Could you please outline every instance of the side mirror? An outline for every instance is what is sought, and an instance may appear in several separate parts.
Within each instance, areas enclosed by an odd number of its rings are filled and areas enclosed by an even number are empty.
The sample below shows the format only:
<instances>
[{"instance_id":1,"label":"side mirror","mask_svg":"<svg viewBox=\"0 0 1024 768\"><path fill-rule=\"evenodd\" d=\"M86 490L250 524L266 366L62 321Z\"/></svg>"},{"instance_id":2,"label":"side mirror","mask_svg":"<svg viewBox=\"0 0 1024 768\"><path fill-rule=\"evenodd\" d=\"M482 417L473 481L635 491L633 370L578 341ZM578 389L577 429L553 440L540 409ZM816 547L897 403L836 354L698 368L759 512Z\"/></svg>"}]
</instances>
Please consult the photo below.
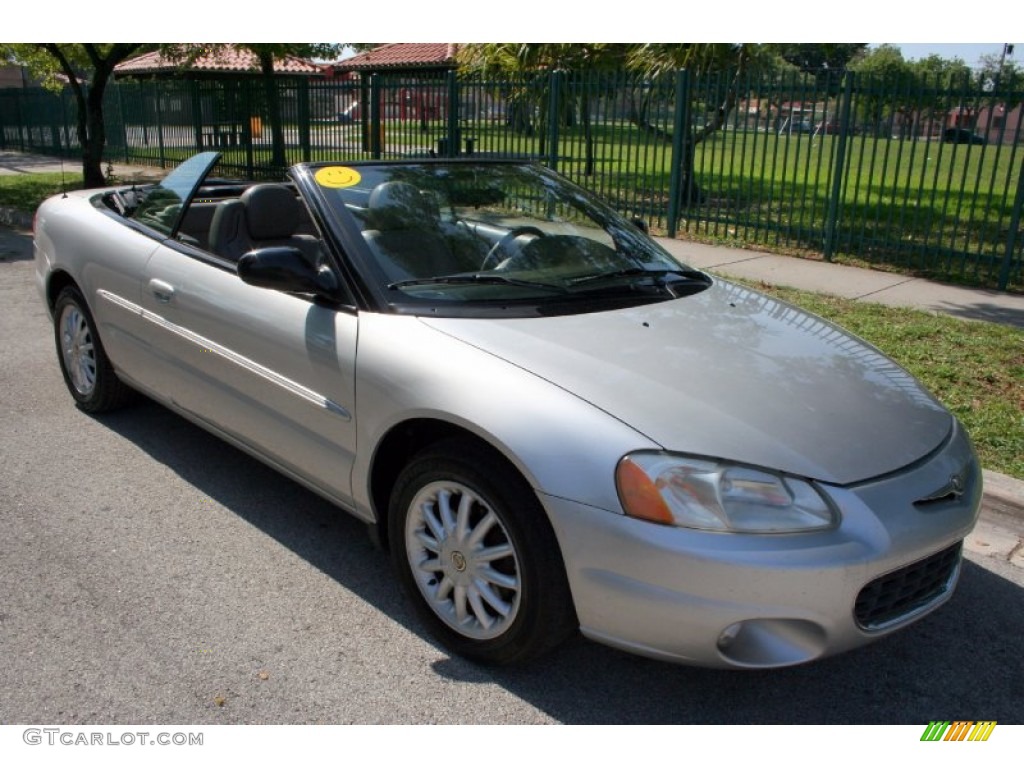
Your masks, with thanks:
<instances>
[{"instance_id":1,"label":"side mirror","mask_svg":"<svg viewBox=\"0 0 1024 768\"><path fill-rule=\"evenodd\" d=\"M648 235L649 229L646 220L639 217L634 217L630 219L631 223L635 226L641 231Z\"/></svg>"},{"instance_id":2,"label":"side mirror","mask_svg":"<svg viewBox=\"0 0 1024 768\"><path fill-rule=\"evenodd\" d=\"M253 250L241 256L237 264L236 271L242 281L250 285L286 292L305 293L313 294L327 298L335 298L339 287L336 276L329 268L313 266L299 248L284 246L279 246Z\"/></svg>"}]
</instances>

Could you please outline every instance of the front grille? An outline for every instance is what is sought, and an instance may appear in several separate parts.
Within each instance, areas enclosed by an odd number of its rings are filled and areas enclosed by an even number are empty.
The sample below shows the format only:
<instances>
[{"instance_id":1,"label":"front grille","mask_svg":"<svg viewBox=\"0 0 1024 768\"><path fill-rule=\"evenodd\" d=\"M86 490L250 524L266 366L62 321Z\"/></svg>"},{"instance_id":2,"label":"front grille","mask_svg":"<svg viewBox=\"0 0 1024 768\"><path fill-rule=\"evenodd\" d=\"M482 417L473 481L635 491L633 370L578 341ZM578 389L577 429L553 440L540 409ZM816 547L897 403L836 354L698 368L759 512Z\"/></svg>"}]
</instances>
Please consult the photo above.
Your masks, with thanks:
<instances>
[{"instance_id":1,"label":"front grille","mask_svg":"<svg viewBox=\"0 0 1024 768\"><path fill-rule=\"evenodd\" d=\"M855 606L855 618L860 627L867 630L880 629L925 607L946 593L951 586L961 559L961 542L954 545L936 554L878 578L863 588L857 598Z\"/></svg>"}]
</instances>

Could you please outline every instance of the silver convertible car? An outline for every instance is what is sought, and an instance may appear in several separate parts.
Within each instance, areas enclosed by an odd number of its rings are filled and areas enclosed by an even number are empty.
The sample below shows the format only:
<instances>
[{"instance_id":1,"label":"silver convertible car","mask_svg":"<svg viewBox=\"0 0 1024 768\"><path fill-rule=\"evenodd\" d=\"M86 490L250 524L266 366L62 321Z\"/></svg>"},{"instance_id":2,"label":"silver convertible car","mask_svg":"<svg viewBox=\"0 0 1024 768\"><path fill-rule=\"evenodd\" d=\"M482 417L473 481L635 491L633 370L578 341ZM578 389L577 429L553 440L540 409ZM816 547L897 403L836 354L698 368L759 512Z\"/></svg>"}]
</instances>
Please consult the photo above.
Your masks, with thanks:
<instances>
[{"instance_id":1,"label":"silver convertible car","mask_svg":"<svg viewBox=\"0 0 1024 768\"><path fill-rule=\"evenodd\" d=\"M83 191L49 199L38 211L34 232L38 287L53 317L58 359L71 396L86 413L110 410L140 391L320 494L369 525L427 626L449 650L481 662L518 663L550 649L575 632L629 652L687 664L741 668L790 666L863 645L912 623L948 600L960 574L961 542L975 524L982 487L978 461L962 426L914 378L865 342L797 308L682 265L634 224L568 181L532 163L476 160L297 165L282 183L236 182L209 176L219 156L211 151L187 160L156 186Z\"/></svg>"}]
</instances>

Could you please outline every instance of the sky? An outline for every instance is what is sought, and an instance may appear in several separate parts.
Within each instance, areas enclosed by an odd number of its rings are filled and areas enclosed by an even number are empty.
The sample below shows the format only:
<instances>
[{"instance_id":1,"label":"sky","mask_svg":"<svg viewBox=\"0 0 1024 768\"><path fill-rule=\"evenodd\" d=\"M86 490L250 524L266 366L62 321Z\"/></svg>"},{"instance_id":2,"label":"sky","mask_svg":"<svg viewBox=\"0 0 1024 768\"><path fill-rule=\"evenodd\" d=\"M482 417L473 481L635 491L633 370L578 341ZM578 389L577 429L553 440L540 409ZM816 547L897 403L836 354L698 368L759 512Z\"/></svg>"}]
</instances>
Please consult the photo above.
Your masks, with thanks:
<instances>
[{"instance_id":1,"label":"sky","mask_svg":"<svg viewBox=\"0 0 1024 768\"><path fill-rule=\"evenodd\" d=\"M936 54L946 59L961 58L971 68L977 66L981 57L985 55L1001 56L1004 43L919 43L891 43L898 47L906 60L916 60L926 58L932 54ZM1016 44L1012 60L1024 66L1024 44ZM871 43L872 48L879 44Z\"/></svg>"},{"instance_id":2,"label":"sky","mask_svg":"<svg viewBox=\"0 0 1024 768\"><path fill-rule=\"evenodd\" d=\"M961 58L968 66L973 68L978 65L982 56L990 55L1001 56L1004 43L978 43L974 44L954 43L891 43L898 47L906 60L916 60L926 58L934 53L945 59ZM1024 67L1024 44L1018 44L1011 59ZM342 56L344 58L355 54L351 49L346 49ZM876 47L880 43L870 43L870 47Z\"/></svg>"},{"instance_id":3,"label":"sky","mask_svg":"<svg viewBox=\"0 0 1024 768\"><path fill-rule=\"evenodd\" d=\"M178 12L161 21L160 34L164 42L238 41L243 39L261 42L327 40L402 42L492 42L518 40L541 42L719 42L743 40L754 42L792 42L853 41L870 39L882 32L892 39L914 41L897 43L905 59L917 60L934 53L948 59L959 57L973 69L982 55L1001 55L1004 43L966 43L960 41L985 39L999 32L1018 32L1020 24L1010 25L1005 8L984 14L939 12L923 18L916 4L879 0L858 0L855 12L848 8L838 22L824 14L819 0L786 0L784 7L759 0L731 0L727 8L719 3L675 5L659 0L630 0L615 13L584 13L572 3L554 4L549 0L518 0L498 15L477 0L447 0L441 5L403 0L391 0L392 5L376 3L339 5L337 0L303 0L300 11L272 18L258 13L240 18L233 3L210 5L209 0L174 0ZM80 0L47 0L48 14L23 14L5 20L0 35L10 42L32 42L41 39L125 39L138 37L137 25L130 18L82 14ZM1012 61L1024 67L1024 43L1018 43Z\"/></svg>"},{"instance_id":4,"label":"sky","mask_svg":"<svg viewBox=\"0 0 1024 768\"><path fill-rule=\"evenodd\" d=\"M492 42L514 40L542 42L581 42L586 40L612 42L719 42L744 40L752 42L849 41L870 39L882 32L891 39L916 41L900 44L909 59L928 55L928 49L912 54L910 48L934 49L941 55L955 44L963 47L965 62L973 66L981 53L1001 52L1002 43L978 45L957 42L988 39L997 33L1020 30L1020 13L1007 10L1015 4L997 4L983 12L971 12L963 2L934 2L925 14L918 3L899 3L892 0L859 0L836 16L818 0L787 0L783 3L766 3L761 0L732 0L728 3L666 3L662 0L633 0L601 10L587 10L575 3L553 3L549 0L522 0L494 7L476 0L446 0L442 4L396 0L380 3L340 3L336 0L305 0L282 14L239 13L237 4L192 0L174 0L175 13L163 15L158 29L146 29L166 42L237 42L242 39L259 42L320 40L418 42ZM81 0L48 0L45 13L5 14L1 36L10 42L32 42L41 39L126 39L139 36L137 19L130 14L84 14ZM1016 53L1016 61L1024 60L1024 49Z\"/></svg>"}]
</instances>

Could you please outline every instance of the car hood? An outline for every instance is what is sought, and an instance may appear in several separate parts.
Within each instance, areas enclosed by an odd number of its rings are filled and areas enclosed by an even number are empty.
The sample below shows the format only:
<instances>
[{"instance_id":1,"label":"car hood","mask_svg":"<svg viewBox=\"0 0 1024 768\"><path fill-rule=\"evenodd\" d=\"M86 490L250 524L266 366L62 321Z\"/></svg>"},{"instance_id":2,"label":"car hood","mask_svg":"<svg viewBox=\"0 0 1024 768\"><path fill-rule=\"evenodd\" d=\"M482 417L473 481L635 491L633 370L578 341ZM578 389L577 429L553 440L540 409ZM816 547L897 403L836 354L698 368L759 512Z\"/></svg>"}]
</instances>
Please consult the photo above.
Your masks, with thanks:
<instances>
[{"instance_id":1,"label":"car hood","mask_svg":"<svg viewBox=\"0 0 1024 768\"><path fill-rule=\"evenodd\" d=\"M912 376L871 346L822 319L748 289L717 280L711 288L694 296L622 310L545 318L509 319L430 318L423 321L437 330L505 360L567 390L627 424L667 450L727 459L837 484L851 484L903 468L936 449L950 433L953 418Z\"/></svg>"}]
</instances>

